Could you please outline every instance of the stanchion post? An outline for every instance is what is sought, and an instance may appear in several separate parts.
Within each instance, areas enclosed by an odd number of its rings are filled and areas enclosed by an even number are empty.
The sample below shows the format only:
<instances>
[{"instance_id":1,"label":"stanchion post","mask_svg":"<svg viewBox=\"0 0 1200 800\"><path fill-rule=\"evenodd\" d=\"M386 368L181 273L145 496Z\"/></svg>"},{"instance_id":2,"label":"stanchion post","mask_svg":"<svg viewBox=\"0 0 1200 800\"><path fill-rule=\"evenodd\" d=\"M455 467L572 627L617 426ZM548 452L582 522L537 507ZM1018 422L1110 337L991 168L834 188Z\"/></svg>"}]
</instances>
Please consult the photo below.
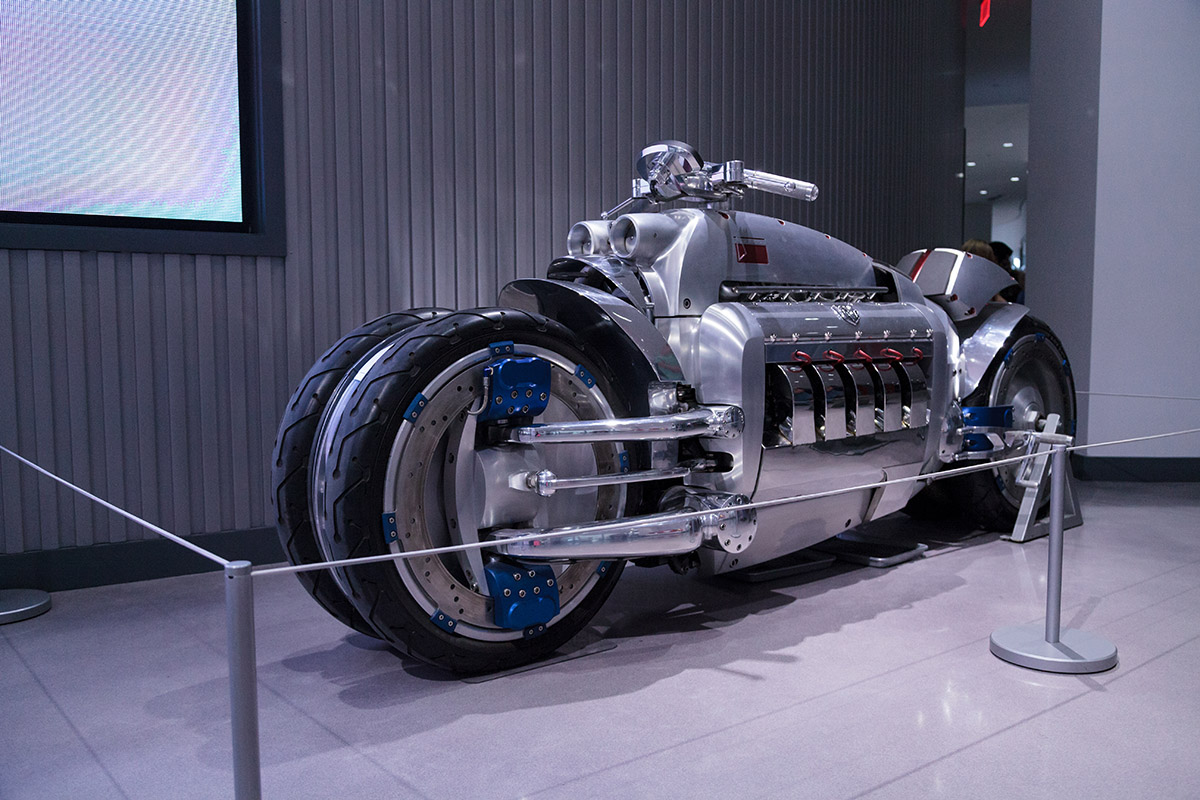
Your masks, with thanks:
<instances>
[{"instance_id":1,"label":"stanchion post","mask_svg":"<svg viewBox=\"0 0 1200 800\"><path fill-rule=\"evenodd\" d=\"M1052 644L1059 643L1060 633L1064 532L1064 502L1065 478L1067 467L1066 445L1054 444L1052 450L1050 480L1049 545L1045 631L1045 641Z\"/></svg>"},{"instance_id":2,"label":"stanchion post","mask_svg":"<svg viewBox=\"0 0 1200 800\"><path fill-rule=\"evenodd\" d=\"M1063 566L1064 500L1068 465L1066 444L1054 444L1052 452L1047 578L1046 617L1044 626L1036 624L1007 627L996 630L990 638L990 650L997 657L1021 666L1048 672L1081 674L1098 672L1112 668L1118 661L1117 647L1104 638L1080 630L1060 628Z\"/></svg>"},{"instance_id":3,"label":"stanchion post","mask_svg":"<svg viewBox=\"0 0 1200 800\"><path fill-rule=\"evenodd\" d=\"M234 779L234 797L238 800L261 800L261 786L253 584L250 561L234 561L225 566L226 605Z\"/></svg>"}]
</instances>

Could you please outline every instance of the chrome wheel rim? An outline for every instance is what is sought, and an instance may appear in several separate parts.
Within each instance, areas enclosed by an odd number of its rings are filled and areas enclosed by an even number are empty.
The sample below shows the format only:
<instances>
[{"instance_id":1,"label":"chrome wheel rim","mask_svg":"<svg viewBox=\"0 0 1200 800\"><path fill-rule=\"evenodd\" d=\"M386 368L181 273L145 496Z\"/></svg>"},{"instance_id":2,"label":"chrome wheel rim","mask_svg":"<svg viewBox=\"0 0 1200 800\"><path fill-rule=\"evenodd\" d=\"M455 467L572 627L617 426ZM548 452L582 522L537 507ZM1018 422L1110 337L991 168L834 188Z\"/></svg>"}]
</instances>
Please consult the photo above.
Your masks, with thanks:
<instances>
[{"instance_id":1,"label":"chrome wheel rim","mask_svg":"<svg viewBox=\"0 0 1200 800\"><path fill-rule=\"evenodd\" d=\"M1014 429L1032 430L1050 414L1057 413L1065 425L1070 415L1070 399L1061 380L1060 364L1065 360L1062 354L1050 340L1035 333L1019 339L1013 346L994 377L988 403L993 406L1012 405ZM996 468L993 472L1000 489L1007 502L1015 508L1020 506L1024 490L1016 484L1016 476L1021 464L1011 464ZM1039 357L1042 351L1046 357Z\"/></svg>"},{"instance_id":2,"label":"chrome wheel rim","mask_svg":"<svg viewBox=\"0 0 1200 800\"><path fill-rule=\"evenodd\" d=\"M460 439L475 428L468 411L478 404L484 366L493 359L486 347L459 359L441 371L420 390L428 401L416 421L404 421L391 445L383 496L384 511L395 511L397 540L390 544L391 553L478 541L473 524L458 524L461 504L454 483L455 463L471 446ZM498 628L492 621L492 607L484 576L476 573L487 556L473 558L459 554L398 560L394 566L413 600L431 617L440 612L454 620L454 633L484 642L522 639L523 631ZM551 363L550 405L538 421L614 417L612 408L597 386L588 387L574 374L577 365L549 349L517 344L521 355L537 356ZM541 528L619 516L624 500L624 487L604 487L545 499L533 523ZM608 444L538 445L540 461L569 475L580 469L619 471L620 455L617 445ZM599 579L599 560L555 565L560 594L560 613L550 625L575 609Z\"/></svg>"}]
</instances>

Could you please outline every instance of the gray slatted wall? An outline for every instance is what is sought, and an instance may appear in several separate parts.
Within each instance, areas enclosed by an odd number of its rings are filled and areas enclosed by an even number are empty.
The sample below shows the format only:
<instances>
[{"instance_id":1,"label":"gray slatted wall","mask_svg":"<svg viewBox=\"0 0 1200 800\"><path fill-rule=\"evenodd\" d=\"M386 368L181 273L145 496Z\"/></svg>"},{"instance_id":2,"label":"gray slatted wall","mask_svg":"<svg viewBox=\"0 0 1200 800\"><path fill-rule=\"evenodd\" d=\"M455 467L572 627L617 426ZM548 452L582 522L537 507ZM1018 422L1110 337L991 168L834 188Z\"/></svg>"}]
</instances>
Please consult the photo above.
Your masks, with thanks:
<instances>
[{"instance_id":1,"label":"gray slatted wall","mask_svg":"<svg viewBox=\"0 0 1200 800\"><path fill-rule=\"evenodd\" d=\"M762 196L742 206L820 228L888 261L922 246L957 244L961 228L962 31L958 4L947 0L888 3L699 0L528 2L283 0L287 259L0 250L0 441L134 512L184 534L272 525L267 466L276 422L292 386L338 334L384 311L413 305L486 305L508 279L538 274L561 250L570 222L595 216L624 197L639 147L658 138L683 138L712 159L743 158L749 166L814 180L823 191L815 205ZM5 459L0 460L0 515L5 553L144 538L145 533Z\"/></svg>"}]
</instances>

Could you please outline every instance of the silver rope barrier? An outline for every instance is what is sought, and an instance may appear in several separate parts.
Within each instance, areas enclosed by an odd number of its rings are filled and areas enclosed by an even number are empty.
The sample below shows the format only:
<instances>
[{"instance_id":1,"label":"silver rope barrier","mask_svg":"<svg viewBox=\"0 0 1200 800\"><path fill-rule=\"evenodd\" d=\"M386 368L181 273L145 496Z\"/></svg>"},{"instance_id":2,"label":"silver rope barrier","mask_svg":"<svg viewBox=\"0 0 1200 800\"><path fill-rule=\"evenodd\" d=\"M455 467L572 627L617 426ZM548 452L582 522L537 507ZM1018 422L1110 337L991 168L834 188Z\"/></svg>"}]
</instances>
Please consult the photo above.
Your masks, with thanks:
<instances>
[{"instance_id":1,"label":"silver rope barrier","mask_svg":"<svg viewBox=\"0 0 1200 800\"><path fill-rule=\"evenodd\" d=\"M1176 400L1189 401L1200 401L1200 397L1165 395L1157 395L1137 394L1113 392L1076 390L1076 394L1094 396L1142 399Z\"/></svg>"},{"instance_id":2,"label":"silver rope barrier","mask_svg":"<svg viewBox=\"0 0 1200 800\"><path fill-rule=\"evenodd\" d=\"M752 502L725 510L752 510L809 501L858 491L914 482L933 482L973 472L989 470L1039 457L1039 453L1022 455L939 471L935 473L897 478L808 494ZM479 541L441 547L305 564L255 569L253 575L292 574L336 567L352 566L486 549L494 545L492 541ZM1184 430L1091 444L1069 446L1066 450L1073 451L1200 433L1200 427ZM549 539L573 535L574 531L548 531L506 538L506 544ZM712 509L687 512L680 512L663 518L680 521L713 515ZM628 523L619 520L606 524L592 526L590 530L596 532L620 529Z\"/></svg>"},{"instance_id":3,"label":"silver rope barrier","mask_svg":"<svg viewBox=\"0 0 1200 800\"><path fill-rule=\"evenodd\" d=\"M52 473L8 448L0 445L1 450L34 470L127 519L199 555L224 567L230 564L231 562L191 542L123 509Z\"/></svg>"}]
</instances>

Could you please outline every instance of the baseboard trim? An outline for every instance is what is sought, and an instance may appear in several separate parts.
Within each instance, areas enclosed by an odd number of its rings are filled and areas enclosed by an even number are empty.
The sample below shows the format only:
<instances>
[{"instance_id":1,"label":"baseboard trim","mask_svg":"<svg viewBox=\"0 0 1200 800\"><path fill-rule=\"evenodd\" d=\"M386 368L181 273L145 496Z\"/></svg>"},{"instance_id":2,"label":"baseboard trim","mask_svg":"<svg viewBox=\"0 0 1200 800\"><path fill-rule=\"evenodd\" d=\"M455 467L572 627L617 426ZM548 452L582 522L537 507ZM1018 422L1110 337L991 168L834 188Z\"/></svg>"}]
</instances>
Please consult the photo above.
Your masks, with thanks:
<instances>
[{"instance_id":1,"label":"baseboard trim","mask_svg":"<svg viewBox=\"0 0 1200 800\"><path fill-rule=\"evenodd\" d=\"M1080 455L1076 453L1071 455L1071 462L1076 478L1091 481L1162 482L1200 482L1200 458L1188 457L1109 457Z\"/></svg>"},{"instance_id":2,"label":"baseboard trim","mask_svg":"<svg viewBox=\"0 0 1200 800\"><path fill-rule=\"evenodd\" d=\"M153 539L0 555L0 588L25 588L57 591L139 581L219 570L219 565L172 542L157 537ZM191 535L187 540L228 559L244 559L256 564L275 563L286 559L274 527Z\"/></svg>"}]
</instances>

